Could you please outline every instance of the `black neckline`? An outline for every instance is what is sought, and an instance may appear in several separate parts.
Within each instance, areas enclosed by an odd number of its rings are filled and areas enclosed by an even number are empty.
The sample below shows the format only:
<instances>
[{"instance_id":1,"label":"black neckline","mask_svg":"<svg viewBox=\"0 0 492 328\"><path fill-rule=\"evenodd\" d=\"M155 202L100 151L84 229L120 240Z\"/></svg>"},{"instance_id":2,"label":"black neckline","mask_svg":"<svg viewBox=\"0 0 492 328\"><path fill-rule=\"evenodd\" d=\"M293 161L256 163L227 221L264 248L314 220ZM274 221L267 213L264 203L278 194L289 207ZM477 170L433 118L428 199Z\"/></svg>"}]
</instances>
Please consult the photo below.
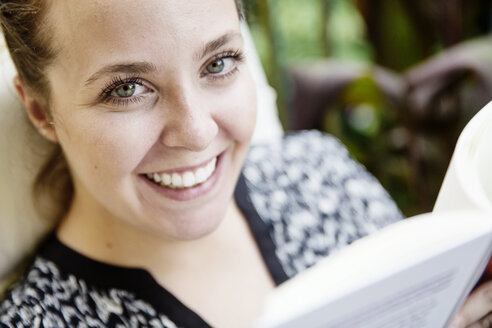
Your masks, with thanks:
<instances>
[{"instance_id":1,"label":"black neckline","mask_svg":"<svg viewBox=\"0 0 492 328\"><path fill-rule=\"evenodd\" d=\"M157 312L167 315L177 326L194 327L212 327L196 313L180 301L171 293L163 287L144 269L124 267L107 264L87 257L79 253L62 243L53 233L41 248L39 254L44 258L55 263L62 273L74 275L95 288L110 289L121 289L131 292L138 298L150 303ZM234 193L234 197L239 208L246 218L250 229L260 250L261 255L276 285L281 283L288 279L275 253L275 246L269 234L269 228L261 218L251 202L245 179L241 172Z\"/></svg>"},{"instance_id":2,"label":"black neckline","mask_svg":"<svg viewBox=\"0 0 492 328\"><path fill-rule=\"evenodd\" d=\"M53 234L39 252L40 256L46 260L54 262L61 271L65 274L72 274L94 288L99 289L120 289L133 293L136 298L146 301L159 313L163 314L170 318L177 326L184 327L212 327L197 314L180 301L171 293L163 287L144 269L123 267L103 263L85 256L75 251L64 244Z\"/></svg>"},{"instance_id":3,"label":"black neckline","mask_svg":"<svg viewBox=\"0 0 492 328\"><path fill-rule=\"evenodd\" d=\"M263 259L266 264L273 279L277 286L289 279L283 268L275 252L276 248L271 236L270 233L271 228L263 221L253 204L249 196L249 190L246 183L246 179L242 173L239 177L234 194L234 197L238 206L246 218L250 229L260 250Z\"/></svg>"}]
</instances>

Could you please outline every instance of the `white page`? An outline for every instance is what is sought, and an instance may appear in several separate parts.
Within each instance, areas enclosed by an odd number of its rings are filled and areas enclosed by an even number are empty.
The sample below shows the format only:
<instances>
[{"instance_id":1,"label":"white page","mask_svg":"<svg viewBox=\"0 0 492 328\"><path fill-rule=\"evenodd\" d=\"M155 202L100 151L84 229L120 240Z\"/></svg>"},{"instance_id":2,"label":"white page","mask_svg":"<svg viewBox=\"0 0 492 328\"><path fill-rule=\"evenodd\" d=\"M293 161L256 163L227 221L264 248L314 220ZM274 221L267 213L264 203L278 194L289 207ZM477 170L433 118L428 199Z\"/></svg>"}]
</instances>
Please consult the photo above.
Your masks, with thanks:
<instances>
[{"instance_id":1,"label":"white page","mask_svg":"<svg viewBox=\"0 0 492 328\"><path fill-rule=\"evenodd\" d=\"M401 272L336 301L327 304L306 315L304 319L293 320L288 323L277 327L283 327L366 328L431 328L444 327L457 308L463 300L464 291L470 288L469 282L478 280L477 272L481 273L485 265L484 258L475 250L490 246L490 236L486 236L461 248L458 252L454 251L429 260L407 271ZM479 267L478 271L470 268Z\"/></svg>"},{"instance_id":2,"label":"white page","mask_svg":"<svg viewBox=\"0 0 492 328\"><path fill-rule=\"evenodd\" d=\"M448 169L435 204L433 212L437 212L453 210L478 209L492 213L492 108L492 101L474 116L466 126L460 135Z\"/></svg>"},{"instance_id":3,"label":"white page","mask_svg":"<svg viewBox=\"0 0 492 328\"><path fill-rule=\"evenodd\" d=\"M487 263L492 242L492 221L487 215L474 213L448 213L429 219L430 214L421 217L411 225L406 222L402 222L343 250L317 268L313 268L278 289L266 308L266 312L258 327L335 327L339 328L374 327L408 327L431 328L442 327L461 304Z\"/></svg>"}]
</instances>

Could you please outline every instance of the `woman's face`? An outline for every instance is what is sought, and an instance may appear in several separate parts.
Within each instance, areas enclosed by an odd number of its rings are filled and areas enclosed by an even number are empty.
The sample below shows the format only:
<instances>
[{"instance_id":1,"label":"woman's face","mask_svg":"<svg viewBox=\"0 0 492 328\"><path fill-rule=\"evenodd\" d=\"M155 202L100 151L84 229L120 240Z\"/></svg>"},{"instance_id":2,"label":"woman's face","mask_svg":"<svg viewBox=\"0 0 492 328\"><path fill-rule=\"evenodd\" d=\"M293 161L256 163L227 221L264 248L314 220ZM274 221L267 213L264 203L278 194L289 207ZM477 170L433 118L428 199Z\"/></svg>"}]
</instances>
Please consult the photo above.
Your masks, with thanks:
<instances>
[{"instance_id":1,"label":"woman's face","mask_svg":"<svg viewBox=\"0 0 492 328\"><path fill-rule=\"evenodd\" d=\"M47 18L54 31L54 46L59 51L57 59L47 70L52 92L51 107L58 140L62 147L69 163L75 186L74 204L108 224L130 223L130 227L153 232L170 239L194 239L211 232L220 222L230 201L248 147L254 124L256 105L254 87L243 57L243 44L234 0L190 0L182 1L152 0L140 1L118 0L85 0L81 1L53 1Z\"/></svg>"}]
</instances>

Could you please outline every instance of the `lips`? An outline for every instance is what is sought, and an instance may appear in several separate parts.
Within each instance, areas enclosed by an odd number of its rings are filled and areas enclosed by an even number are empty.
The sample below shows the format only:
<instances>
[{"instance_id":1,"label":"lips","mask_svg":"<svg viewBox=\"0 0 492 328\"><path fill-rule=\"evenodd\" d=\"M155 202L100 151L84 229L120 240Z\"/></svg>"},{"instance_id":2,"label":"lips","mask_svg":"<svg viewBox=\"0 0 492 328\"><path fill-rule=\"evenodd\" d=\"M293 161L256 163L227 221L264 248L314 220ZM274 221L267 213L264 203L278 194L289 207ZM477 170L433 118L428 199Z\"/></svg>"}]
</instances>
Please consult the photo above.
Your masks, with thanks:
<instances>
[{"instance_id":1,"label":"lips","mask_svg":"<svg viewBox=\"0 0 492 328\"><path fill-rule=\"evenodd\" d=\"M165 188L177 189L192 188L207 181L213 174L216 168L217 158L218 157L214 157L213 159L201 166L192 170L188 170L183 172L147 173L146 176L147 178L156 184L161 186Z\"/></svg>"},{"instance_id":2,"label":"lips","mask_svg":"<svg viewBox=\"0 0 492 328\"><path fill-rule=\"evenodd\" d=\"M166 172L150 172L146 174L140 174L140 179L157 195L177 201L191 201L204 196L217 189L215 188L221 177L225 168L225 162L227 162L228 153L226 149L224 152L199 166L185 168L166 171ZM182 180L182 187L177 187L173 184L172 180L175 173L183 179L188 179L189 174L185 174L188 172L192 173L196 176L197 171L201 168L207 171L207 166L212 167L212 171L203 183L197 182L189 187L185 187ZM171 177L171 183L169 186L163 185L162 176L163 173L165 173ZM154 179L154 173L161 177L161 181L157 183ZM189 185L189 181L183 181L187 182Z\"/></svg>"}]
</instances>

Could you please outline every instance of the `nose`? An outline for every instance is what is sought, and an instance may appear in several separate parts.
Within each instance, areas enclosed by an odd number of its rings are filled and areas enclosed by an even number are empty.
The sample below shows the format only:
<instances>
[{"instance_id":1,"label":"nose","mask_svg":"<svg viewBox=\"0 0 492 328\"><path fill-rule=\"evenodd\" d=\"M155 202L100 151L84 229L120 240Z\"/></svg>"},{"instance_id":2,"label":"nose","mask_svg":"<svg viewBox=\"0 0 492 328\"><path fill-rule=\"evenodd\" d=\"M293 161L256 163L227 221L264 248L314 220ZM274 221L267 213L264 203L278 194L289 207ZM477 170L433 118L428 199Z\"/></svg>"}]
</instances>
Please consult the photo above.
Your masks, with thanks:
<instances>
[{"instance_id":1,"label":"nose","mask_svg":"<svg viewBox=\"0 0 492 328\"><path fill-rule=\"evenodd\" d=\"M178 95L172 98L166 111L166 115L164 127L161 136L161 141L166 147L177 148L183 148L192 151L200 151L206 149L217 135L219 128L207 103L200 99L196 92L181 90Z\"/></svg>"}]
</instances>

